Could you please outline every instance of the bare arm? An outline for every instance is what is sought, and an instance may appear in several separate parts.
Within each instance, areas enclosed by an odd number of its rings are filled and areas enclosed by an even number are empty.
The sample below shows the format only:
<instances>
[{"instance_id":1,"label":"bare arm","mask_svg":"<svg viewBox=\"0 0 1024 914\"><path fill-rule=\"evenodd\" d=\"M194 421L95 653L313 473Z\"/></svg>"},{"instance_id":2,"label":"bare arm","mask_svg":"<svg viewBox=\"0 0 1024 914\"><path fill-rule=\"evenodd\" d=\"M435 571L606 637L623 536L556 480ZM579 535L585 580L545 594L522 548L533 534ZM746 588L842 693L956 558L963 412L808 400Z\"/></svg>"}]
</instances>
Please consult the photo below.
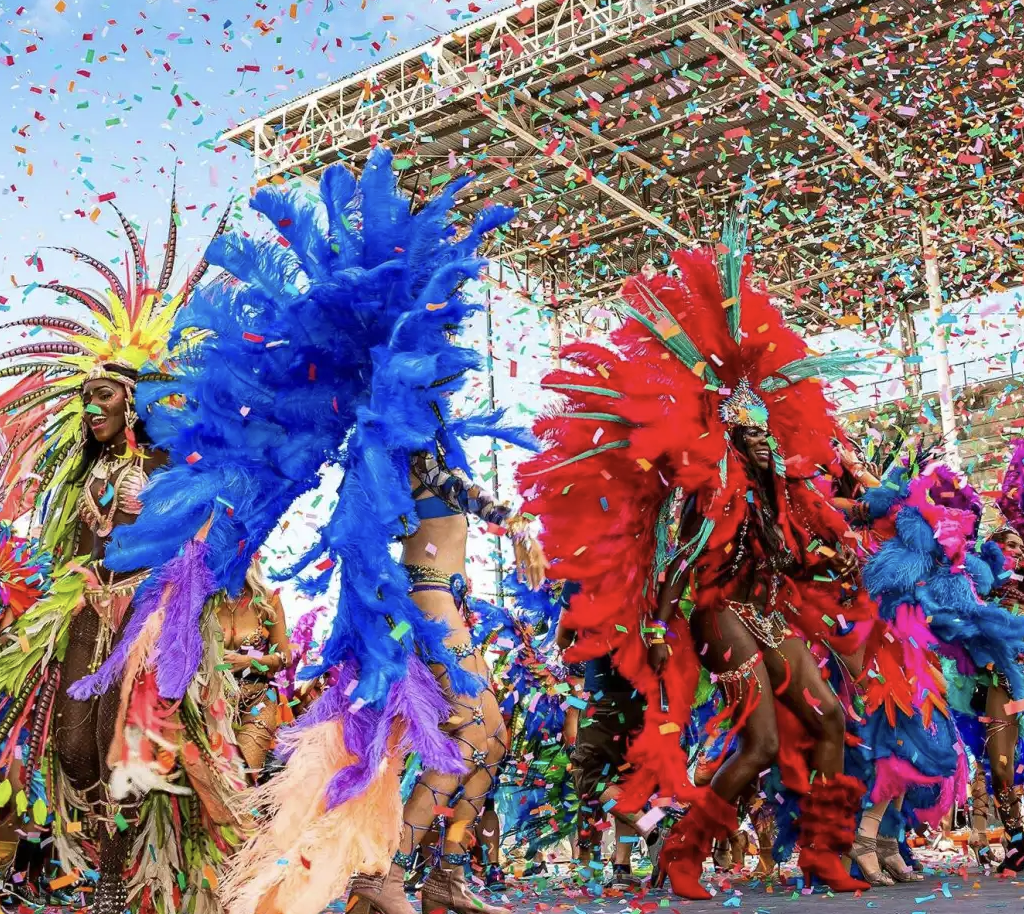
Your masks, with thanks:
<instances>
[{"instance_id":1,"label":"bare arm","mask_svg":"<svg viewBox=\"0 0 1024 914\"><path fill-rule=\"evenodd\" d=\"M659 590L658 608L655 615L655 621L663 623L667 623L677 614L679 601L685 591L686 579L686 574L680 571L685 556L681 554L671 563L666 571L665 579Z\"/></svg>"},{"instance_id":2,"label":"bare arm","mask_svg":"<svg viewBox=\"0 0 1024 914\"><path fill-rule=\"evenodd\" d=\"M268 642L271 653L267 655L269 659L267 665L271 667L271 672L275 673L287 668L291 662L291 646L289 642L285 620L285 613L279 596L275 593L271 599L271 606L274 612L274 618L268 625Z\"/></svg>"},{"instance_id":3,"label":"bare arm","mask_svg":"<svg viewBox=\"0 0 1024 914\"><path fill-rule=\"evenodd\" d=\"M509 507L500 503L482 488L469 480L464 474L452 471L443 466L437 455L426 452L418 452L411 457L411 468L414 475L428 490L452 509L461 513L473 515L488 523L504 527L512 512Z\"/></svg>"}]
</instances>

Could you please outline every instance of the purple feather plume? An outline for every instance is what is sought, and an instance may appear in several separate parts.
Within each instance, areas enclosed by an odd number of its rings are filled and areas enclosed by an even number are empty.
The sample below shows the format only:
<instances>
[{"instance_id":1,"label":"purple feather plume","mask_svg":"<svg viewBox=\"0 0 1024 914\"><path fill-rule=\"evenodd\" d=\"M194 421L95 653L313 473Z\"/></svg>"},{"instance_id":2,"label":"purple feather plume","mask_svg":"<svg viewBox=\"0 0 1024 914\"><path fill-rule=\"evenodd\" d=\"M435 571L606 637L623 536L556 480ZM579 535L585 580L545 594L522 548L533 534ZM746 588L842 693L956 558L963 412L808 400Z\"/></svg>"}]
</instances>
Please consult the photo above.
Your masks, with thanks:
<instances>
[{"instance_id":1,"label":"purple feather plume","mask_svg":"<svg viewBox=\"0 0 1024 914\"><path fill-rule=\"evenodd\" d=\"M379 772L381 763L388 752L388 742L396 722L403 721L407 729L401 746L393 750L404 754L412 750L419 754L425 767L449 774L465 773L465 764L454 741L438 728L450 715L450 708L437 682L424 663L416 656L408 658L406 676L391 688L383 712L364 706L354 709L350 696L358 677L350 665L344 668L337 682L318 699L296 725L287 729L293 732L334 720L342 721L346 748L359 761L338 771L328 786L326 800L329 810L365 792ZM285 734L280 743L286 748L291 740Z\"/></svg>"},{"instance_id":2,"label":"purple feather plume","mask_svg":"<svg viewBox=\"0 0 1024 914\"><path fill-rule=\"evenodd\" d=\"M204 542L190 540L179 555L165 565L161 574L161 593L170 585L170 592L165 603L165 614L158 641L157 670L157 687L162 698L173 701L179 700L184 696L202 661L204 650L204 641L201 629L201 615L206 602L218 589L216 581L206 562L209 546Z\"/></svg>"},{"instance_id":3,"label":"purple feather plume","mask_svg":"<svg viewBox=\"0 0 1024 914\"><path fill-rule=\"evenodd\" d=\"M125 627L123 635L106 660L95 673L78 680L69 687L68 692L69 696L78 701L84 701L95 695L103 694L118 683L122 676L132 649L149 619L160 606L165 575L157 579L150 579L141 587L134 602L131 617Z\"/></svg>"},{"instance_id":4,"label":"purple feather plume","mask_svg":"<svg viewBox=\"0 0 1024 914\"><path fill-rule=\"evenodd\" d=\"M1008 523L1019 533L1024 534L1024 440L1016 440L1013 444L1014 449L1002 483L1001 491L997 501L997 505Z\"/></svg>"},{"instance_id":5,"label":"purple feather plume","mask_svg":"<svg viewBox=\"0 0 1024 914\"><path fill-rule=\"evenodd\" d=\"M206 601L217 589L214 579L206 564L207 543L192 540L188 542L181 553L165 565L157 576L148 580L140 591L122 638L97 672L73 683L67 692L73 699L82 701L107 691L120 681L131 652L151 616L164 603L165 617L158 640L157 681L161 697L175 701L183 697L202 660L203 641L200 629L200 616ZM171 589L166 602L162 598L169 584Z\"/></svg>"}]
</instances>

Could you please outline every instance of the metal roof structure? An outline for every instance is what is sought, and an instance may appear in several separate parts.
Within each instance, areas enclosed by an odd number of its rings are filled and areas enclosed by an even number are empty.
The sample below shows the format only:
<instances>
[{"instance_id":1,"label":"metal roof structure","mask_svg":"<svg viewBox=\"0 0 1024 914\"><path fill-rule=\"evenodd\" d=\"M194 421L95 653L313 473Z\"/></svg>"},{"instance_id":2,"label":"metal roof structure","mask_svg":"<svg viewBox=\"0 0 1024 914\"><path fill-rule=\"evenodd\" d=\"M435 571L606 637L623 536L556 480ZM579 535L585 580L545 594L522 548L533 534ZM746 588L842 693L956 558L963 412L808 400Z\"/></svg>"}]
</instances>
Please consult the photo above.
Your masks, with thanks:
<instances>
[{"instance_id":1,"label":"metal roof structure","mask_svg":"<svg viewBox=\"0 0 1024 914\"><path fill-rule=\"evenodd\" d=\"M871 4L830 0L755 3L711 0L527 0L282 106L225 135L251 149L259 180L316 175L337 160L357 169L379 142L393 148L403 185L418 196L468 170L481 175L460 198L467 212L499 202L519 207L518 218L489 254L520 277L539 304L578 315L616 295L621 279L651 260L663 264L672 247L715 240L727 213L740 204L749 211L756 270L789 305L789 317L812 332L834 325L889 324L928 302L924 251L935 245L943 294L949 301L1019 285L1024 269L1024 0L887 0Z\"/></svg>"}]
</instances>

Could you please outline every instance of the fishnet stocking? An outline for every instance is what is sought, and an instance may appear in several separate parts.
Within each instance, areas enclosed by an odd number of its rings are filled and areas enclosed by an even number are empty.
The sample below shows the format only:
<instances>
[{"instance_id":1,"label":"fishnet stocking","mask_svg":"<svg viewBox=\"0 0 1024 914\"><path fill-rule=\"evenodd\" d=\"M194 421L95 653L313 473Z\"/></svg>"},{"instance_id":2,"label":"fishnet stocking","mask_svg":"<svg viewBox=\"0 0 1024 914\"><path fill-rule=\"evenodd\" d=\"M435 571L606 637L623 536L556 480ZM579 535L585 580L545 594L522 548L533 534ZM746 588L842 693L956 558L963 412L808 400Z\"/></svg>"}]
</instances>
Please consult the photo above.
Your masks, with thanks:
<instances>
[{"instance_id":1,"label":"fishnet stocking","mask_svg":"<svg viewBox=\"0 0 1024 914\"><path fill-rule=\"evenodd\" d=\"M120 706L120 685L116 684L104 694L83 702L72 699L67 693L69 686L92 671L103 629L102 623L96 612L87 606L73 619L69 632L69 644L61 670L60 686L55 705L54 739L60 765L71 786L83 796L92 811L85 816L85 823L94 833L98 841L101 873L120 877L134 842L137 829L139 803L112 803L106 788L111 774L106 758L114 737ZM130 612L125 615L114 643L120 638L131 616Z\"/></svg>"},{"instance_id":2,"label":"fishnet stocking","mask_svg":"<svg viewBox=\"0 0 1024 914\"><path fill-rule=\"evenodd\" d=\"M401 855L410 855L440 820L444 854L464 852L506 750L507 734L493 693L489 687L475 697L454 694L443 667L431 666L452 708L452 715L442 729L456 741L468 769L462 777L426 770L421 774L404 808L405 827L400 847ZM462 668L486 676L486 666L481 653L475 652L461 661Z\"/></svg>"}]
</instances>

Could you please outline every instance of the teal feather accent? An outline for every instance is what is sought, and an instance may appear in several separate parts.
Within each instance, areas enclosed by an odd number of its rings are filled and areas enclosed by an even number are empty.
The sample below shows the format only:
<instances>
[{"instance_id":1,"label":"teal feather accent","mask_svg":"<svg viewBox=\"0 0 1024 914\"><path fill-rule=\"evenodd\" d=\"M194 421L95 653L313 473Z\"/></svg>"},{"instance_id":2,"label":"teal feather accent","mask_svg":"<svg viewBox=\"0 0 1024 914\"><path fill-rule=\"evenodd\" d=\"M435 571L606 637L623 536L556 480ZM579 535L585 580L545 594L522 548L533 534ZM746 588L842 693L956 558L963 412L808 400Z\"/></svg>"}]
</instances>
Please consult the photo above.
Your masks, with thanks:
<instances>
[{"instance_id":1,"label":"teal feather accent","mask_svg":"<svg viewBox=\"0 0 1024 914\"><path fill-rule=\"evenodd\" d=\"M613 449L624 448L629 446L628 439L609 442L587 451L554 465L532 473L524 474L524 476L530 476L541 475L548 472L556 470Z\"/></svg>"},{"instance_id":2,"label":"teal feather accent","mask_svg":"<svg viewBox=\"0 0 1024 914\"><path fill-rule=\"evenodd\" d=\"M697 533L688 543L681 547L680 551L687 553L687 564L692 563L702 553L708 542L714 529L715 525L714 521L708 517L704 517ZM683 571L683 567L681 565L674 580L678 580Z\"/></svg>"},{"instance_id":3,"label":"teal feather accent","mask_svg":"<svg viewBox=\"0 0 1024 914\"><path fill-rule=\"evenodd\" d=\"M728 328L732 337L736 342L740 342L741 294L741 283L743 267L747 251L748 225L746 215L733 209L723 229L722 243L726 250L720 258L719 273L725 299L730 302L725 311Z\"/></svg>"},{"instance_id":4,"label":"teal feather accent","mask_svg":"<svg viewBox=\"0 0 1024 914\"><path fill-rule=\"evenodd\" d=\"M556 414L556 418L579 419L585 419L599 421L605 421L633 427L638 427L634 424L622 417L611 413L595 412L572 412L570 413L560 413Z\"/></svg>"},{"instance_id":5,"label":"teal feather accent","mask_svg":"<svg viewBox=\"0 0 1024 914\"><path fill-rule=\"evenodd\" d=\"M877 373L876 359L866 357L854 350L841 350L820 355L809 356L790 363L779 369L777 373L762 381L759 388L766 392L773 392L810 378L818 378L828 381L834 381L850 375L869 375Z\"/></svg>"},{"instance_id":6,"label":"teal feather accent","mask_svg":"<svg viewBox=\"0 0 1024 914\"><path fill-rule=\"evenodd\" d=\"M617 391L611 389L593 386L569 384L562 384L548 383L541 386L549 389L571 391L576 391L595 394L601 396L605 396L616 399L621 399L624 395Z\"/></svg>"},{"instance_id":7,"label":"teal feather accent","mask_svg":"<svg viewBox=\"0 0 1024 914\"><path fill-rule=\"evenodd\" d=\"M664 501L659 512L656 531L656 547L653 578L656 583L662 572L667 569L679 554L680 550L675 544L678 536L677 504L683 493L682 488L675 488Z\"/></svg>"},{"instance_id":8,"label":"teal feather accent","mask_svg":"<svg viewBox=\"0 0 1024 914\"><path fill-rule=\"evenodd\" d=\"M634 319L646 328L689 369L694 370L698 364L704 363L703 377L711 386L722 387L722 382L668 309L652 294L641 285L638 285L653 314L654 318L671 328L672 332L667 334L662 331L656 322L630 305L618 304L617 309L624 317Z\"/></svg>"}]
</instances>

